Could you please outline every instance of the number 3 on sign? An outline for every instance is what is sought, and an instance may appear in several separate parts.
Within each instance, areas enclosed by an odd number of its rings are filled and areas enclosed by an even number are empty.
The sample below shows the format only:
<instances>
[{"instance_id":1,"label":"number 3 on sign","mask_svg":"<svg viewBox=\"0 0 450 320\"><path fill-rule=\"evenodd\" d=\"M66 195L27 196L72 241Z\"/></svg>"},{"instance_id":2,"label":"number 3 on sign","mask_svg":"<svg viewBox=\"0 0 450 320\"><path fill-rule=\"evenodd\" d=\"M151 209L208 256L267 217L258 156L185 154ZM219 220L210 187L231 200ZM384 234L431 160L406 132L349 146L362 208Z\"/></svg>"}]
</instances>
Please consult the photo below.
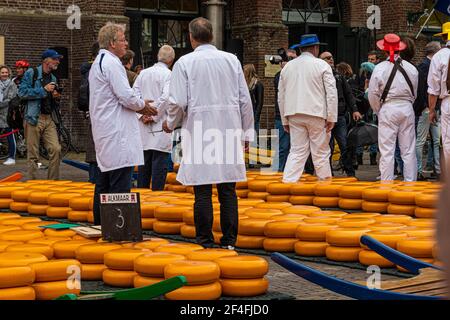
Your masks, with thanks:
<instances>
[{"instance_id":1,"label":"number 3 on sign","mask_svg":"<svg viewBox=\"0 0 450 320\"><path fill-rule=\"evenodd\" d=\"M121 210L122 209L116 209L119 213L118 217L120 221L120 223L117 223L116 226L117 228L121 229L123 228L125 224L125 220L123 216L123 214Z\"/></svg>"}]
</instances>

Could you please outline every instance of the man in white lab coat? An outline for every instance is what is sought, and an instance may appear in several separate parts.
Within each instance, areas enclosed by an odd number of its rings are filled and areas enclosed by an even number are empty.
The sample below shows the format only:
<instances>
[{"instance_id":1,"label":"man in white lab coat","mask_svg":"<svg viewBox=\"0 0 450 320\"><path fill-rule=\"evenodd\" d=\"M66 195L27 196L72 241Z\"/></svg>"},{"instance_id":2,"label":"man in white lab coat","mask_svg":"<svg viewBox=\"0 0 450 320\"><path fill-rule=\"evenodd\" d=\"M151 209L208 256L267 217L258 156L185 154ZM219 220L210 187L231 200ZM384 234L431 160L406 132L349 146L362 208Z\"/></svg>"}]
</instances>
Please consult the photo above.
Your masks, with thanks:
<instances>
[{"instance_id":1,"label":"man in white lab coat","mask_svg":"<svg viewBox=\"0 0 450 320\"><path fill-rule=\"evenodd\" d=\"M399 57L398 53L407 47L403 41L400 41L400 37L394 34L387 34L383 39L377 42L378 49L389 52L390 60L379 63L375 68L370 79L368 96L371 107L378 116L378 143L381 155L380 164L381 181L389 181L394 180L394 158L397 138L399 145L402 159L404 163L404 168L403 173L405 181L416 181L417 177L417 163L415 149L416 142L415 129L415 114L413 108L413 104L417 96L418 80L418 71L413 65ZM394 67L394 63L398 65L398 69L387 94L383 95Z\"/></svg>"},{"instance_id":2,"label":"man in white lab coat","mask_svg":"<svg viewBox=\"0 0 450 320\"><path fill-rule=\"evenodd\" d=\"M151 67L142 71L137 78L133 87L136 93L144 99L152 100L158 112L158 116L150 117L143 115L138 115L140 132L141 136L144 153L144 165L139 167L138 174L138 188L149 188L151 182L152 191L159 191L164 190L168 167L168 161L172 147L172 134L162 131L162 125L167 117L168 94L171 74L170 68L174 62L175 56L174 50L170 45L165 45L160 48L158 55L158 63Z\"/></svg>"},{"instance_id":3,"label":"man in white lab coat","mask_svg":"<svg viewBox=\"0 0 450 320\"><path fill-rule=\"evenodd\" d=\"M320 42L316 34L308 34L301 37L301 43L297 46L301 48L302 54L297 58L289 62L283 69L280 76L278 100L282 122L286 132L290 133L291 141L291 148L285 168L282 182L289 183L297 183L303 173L306 161L311 152L316 174L321 181L332 177L330 162L330 144L331 132L337 120L338 106L338 98L335 78L332 69L328 63L318 58Z\"/></svg>"},{"instance_id":4,"label":"man in white lab coat","mask_svg":"<svg viewBox=\"0 0 450 320\"><path fill-rule=\"evenodd\" d=\"M441 123L441 130L444 160L444 164L440 166L445 170L450 163L450 94L449 92L450 88L447 87L447 79L450 75L448 74L450 57L450 22L446 22L442 28L442 33L437 34L434 36L441 36L446 43L446 46L436 53L432 58L428 76L429 110L430 123L436 123L437 119L436 110L438 99L441 99L441 113L440 117Z\"/></svg>"},{"instance_id":5,"label":"man in white lab coat","mask_svg":"<svg viewBox=\"0 0 450 320\"><path fill-rule=\"evenodd\" d=\"M120 59L126 52L128 44L126 40L124 26L108 22L99 32L98 41L101 49L91 68L89 78L90 96L89 109L98 166L100 171L96 182L94 201L94 224L101 224L100 211L100 193L126 193L131 191L131 176L134 166L144 164L141 140L138 138L140 134L136 112L151 116L157 115L157 111L148 100L145 101L138 97L130 86L123 66Z\"/></svg>"},{"instance_id":6,"label":"man in white lab coat","mask_svg":"<svg viewBox=\"0 0 450 320\"><path fill-rule=\"evenodd\" d=\"M181 135L183 156L177 178L184 185L194 185L195 196L194 217L196 228L197 242L206 247L212 247L214 243L212 232L213 216L212 193L212 185L216 184L221 205L220 210L222 234L221 245L225 248L233 248L237 238L238 222L237 199L235 189L235 183L246 180L246 171L243 150L243 141L253 141L255 132L252 103L240 63L236 56L219 50L211 44L212 38L212 25L206 18L196 18L189 24L190 39L194 52L180 58L174 66L171 79L169 94L169 116L162 128L169 132L182 123Z\"/></svg>"}]
</instances>

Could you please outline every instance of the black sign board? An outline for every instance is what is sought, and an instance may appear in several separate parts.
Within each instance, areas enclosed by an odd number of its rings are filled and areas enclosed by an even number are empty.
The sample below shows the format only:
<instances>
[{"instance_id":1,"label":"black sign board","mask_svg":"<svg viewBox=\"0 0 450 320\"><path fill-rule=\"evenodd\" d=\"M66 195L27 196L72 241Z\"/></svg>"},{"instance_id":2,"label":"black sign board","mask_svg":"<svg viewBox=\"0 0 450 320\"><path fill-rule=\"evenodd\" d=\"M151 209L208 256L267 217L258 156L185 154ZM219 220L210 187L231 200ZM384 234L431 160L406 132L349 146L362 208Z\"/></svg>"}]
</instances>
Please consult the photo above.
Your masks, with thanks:
<instances>
[{"instance_id":1,"label":"black sign board","mask_svg":"<svg viewBox=\"0 0 450 320\"><path fill-rule=\"evenodd\" d=\"M101 218L102 236L103 240L116 242L123 241L129 241L136 242L143 241L140 203L139 193L118 193L116 194L100 194L100 210Z\"/></svg>"}]
</instances>

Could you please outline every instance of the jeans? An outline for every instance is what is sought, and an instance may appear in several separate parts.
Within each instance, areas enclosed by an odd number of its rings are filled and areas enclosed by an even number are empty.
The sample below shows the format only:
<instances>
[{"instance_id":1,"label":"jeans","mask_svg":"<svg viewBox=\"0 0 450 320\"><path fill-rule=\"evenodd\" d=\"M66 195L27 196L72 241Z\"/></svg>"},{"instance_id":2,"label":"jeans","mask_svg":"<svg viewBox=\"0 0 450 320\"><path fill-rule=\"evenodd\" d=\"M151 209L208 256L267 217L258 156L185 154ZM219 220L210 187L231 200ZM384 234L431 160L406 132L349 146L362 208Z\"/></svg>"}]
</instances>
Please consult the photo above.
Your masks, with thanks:
<instances>
[{"instance_id":1,"label":"jeans","mask_svg":"<svg viewBox=\"0 0 450 320\"><path fill-rule=\"evenodd\" d=\"M429 109L425 109L422 113L419 119L417 127L417 132L416 153L418 165L418 172L420 175L423 171L423 147L427 140L428 133L430 132L432 140L432 148L429 148L428 159L434 156L434 160L435 170L437 174L440 174L440 124L439 119L435 124L431 124L429 120Z\"/></svg>"},{"instance_id":2,"label":"jeans","mask_svg":"<svg viewBox=\"0 0 450 320\"><path fill-rule=\"evenodd\" d=\"M197 243L205 247L205 248L214 246L214 240L212 232L213 220L212 187L212 185L201 185L197 186L194 186L195 200L194 209L194 219L196 230L196 237ZM238 203L235 189L236 185L235 183L225 183L221 184L217 184L218 194L220 205L220 223L223 236L221 239L221 246L235 245L237 239L238 229Z\"/></svg>"},{"instance_id":3,"label":"jeans","mask_svg":"<svg viewBox=\"0 0 450 320\"><path fill-rule=\"evenodd\" d=\"M15 159L16 153L16 145L15 134L11 134L7 136L8 146L8 158L13 159ZM12 128L8 128L3 132L6 134L13 132L13 130Z\"/></svg>"},{"instance_id":4,"label":"jeans","mask_svg":"<svg viewBox=\"0 0 450 320\"><path fill-rule=\"evenodd\" d=\"M349 175L355 175L355 171L352 164L352 159L351 154L347 148L347 124L345 116L339 116L336 124L332 131L331 140L330 139L331 155L334 151L334 140L335 138L340 148L341 156L340 161L341 161L345 172Z\"/></svg>"},{"instance_id":5,"label":"jeans","mask_svg":"<svg viewBox=\"0 0 450 320\"><path fill-rule=\"evenodd\" d=\"M138 188L149 188L151 181L153 191L160 191L164 190L168 169L168 158L170 158L170 153L163 152L155 150L144 150L144 165L138 167L138 177L137 182L138 184Z\"/></svg>"},{"instance_id":6,"label":"jeans","mask_svg":"<svg viewBox=\"0 0 450 320\"><path fill-rule=\"evenodd\" d=\"M275 127L278 131L279 137L279 167L278 171L283 173L290 150L290 134L285 131L283 126L281 120L277 119L275 121Z\"/></svg>"},{"instance_id":7,"label":"jeans","mask_svg":"<svg viewBox=\"0 0 450 320\"><path fill-rule=\"evenodd\" d=\"M96 162L92 162L90 163L89 164L89 182L95 184L97 179L99 168L98 170L98 166Z\"/></svg>"},{"instance_id":8,"label":"jeans","mask_svg":"<svg viewBox=\"0 0 450 320\"><path fill-rule=\"evenodd\" d=\"M427 167L432 168L434 163L434 149L433 146L432 141L429 141L427 142L428 148L429 151L428 150L427 161ZM429 152L431 151L433 151L433 152Z\"/></svg>"},{"instance_id":9,"label":"jeans","mask_svg":"<svg viewBox=\"0 0 450 320\"><path fill-rule=\"evenodd\" d=\"M127 167L106 172L102 172L98 169L98 174L95 188L94 199L94 225L101 225L100 204L100 194L105 193L129 193L131 189L131 175L133 171L134 167Z\"/></svg>"}]
</instances>

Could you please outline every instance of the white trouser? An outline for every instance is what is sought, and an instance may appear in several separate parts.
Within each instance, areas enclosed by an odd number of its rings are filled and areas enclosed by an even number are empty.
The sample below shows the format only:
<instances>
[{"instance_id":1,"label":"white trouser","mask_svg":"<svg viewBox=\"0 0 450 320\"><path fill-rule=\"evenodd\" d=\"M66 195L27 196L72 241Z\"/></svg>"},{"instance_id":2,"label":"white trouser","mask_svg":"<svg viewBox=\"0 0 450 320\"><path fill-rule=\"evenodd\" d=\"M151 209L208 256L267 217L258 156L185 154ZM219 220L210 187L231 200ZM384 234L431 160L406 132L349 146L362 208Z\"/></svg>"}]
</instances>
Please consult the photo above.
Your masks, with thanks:
<instances>
[{"instance_id":1,"label":"white trouser","mask_svg":"<svg viewBox=\"0 0 450 320\"><path fill-rule=\"evenodd\" d=\"M444 167L447 171L447 167L450 163L450 96L442 100L441 109L441 128L442 142L443 148L444 162L441 166L441 172Z\"/></svg>"},{"instance_id":2,"label":"white trouser","mask_svg":"<svg viewBox=\"0 0 450 320\"><path fill-rule=\"evenodd\" d=\"M378 142L381 155L380 163L381 181L387 181L394 180L394 158L397 139L399 144L402 159L404 163L403 175L405 181L415 181L417 178L417 164L415 148L416 143L415 130L415 115L411 103L405 102L401 104L398 103L392 104L387 103L383 105L379 113L378 134Z\"/></svg>"},{"instance_id":3,"label":"white trouser","mask_svg":"<svg viewBox=\"0 0 450 320\"><path fill-rule=\"evenodd\" d=\"M291 147L285 168L283 178L283 182L288 183L293 183L298 182L302 175L306 162L311 152L316 174L320 180L332 177L330 163L330 156L331 154L329 142L330 144L331 133L327 133L325 128L326 122L324 119L313 116L296 114L288 117L290 131Z\"/></svg>"}]
</instances>

